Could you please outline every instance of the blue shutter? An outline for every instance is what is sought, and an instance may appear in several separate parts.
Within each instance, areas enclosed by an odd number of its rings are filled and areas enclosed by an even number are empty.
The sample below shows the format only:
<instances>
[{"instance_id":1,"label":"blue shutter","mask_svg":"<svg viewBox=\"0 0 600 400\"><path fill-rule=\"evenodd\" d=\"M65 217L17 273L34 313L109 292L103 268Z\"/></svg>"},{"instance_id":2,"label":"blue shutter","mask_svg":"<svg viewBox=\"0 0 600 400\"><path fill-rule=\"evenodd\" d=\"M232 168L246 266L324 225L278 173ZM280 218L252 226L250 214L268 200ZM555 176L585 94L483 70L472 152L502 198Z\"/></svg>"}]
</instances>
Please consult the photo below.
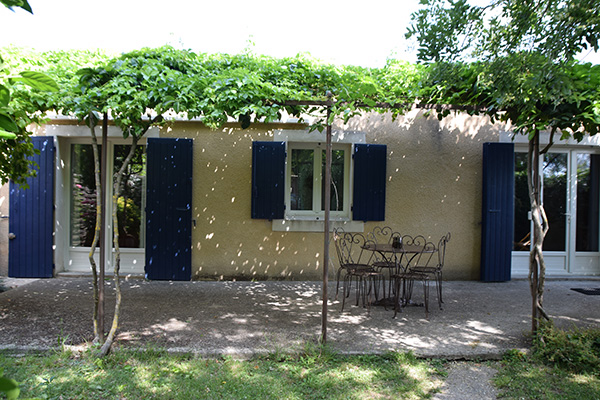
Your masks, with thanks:
<instances>
[{"instance_id":1,"label":"blue shutter","mask_svg":"<svg viewBox=\"0 0 600 400\"><path fill-rule=\"evenodd\" d=\"M483 176L482 224L481 267L481 280L489 282L500 281L509 281L511 277L511 261L513 244L514 216L514 145L510 143L483 143Z\"/></svg>"},{"instance_id":2,"label":"blue shutter","mask_svg":"<svg viewBox=\"0 0 600 400\"><path fill-rule=\"evenodd\" d=\"M251 217L255 219L283 219L285 206L284 191L285 182L284 178L285 160L285 142L267 142L255 141L252 145L252 186Z\"/></svg>"},{"instance_id":3,"label":"blue shutter","mask_svg":"<svg viewBox=\"0 0 600 400\"><path fill-rule=\"evenodd\" d=\"M387 145L371 144L355 144L353 157L354 161L353 218L354 220L365 221L385 221L386 172L387 150Z\"/></svg>"},{"instance_id":4,"label":"blue shutter","mask_svg":"<svg viewBox=\"0 0 600 400\"><path fill-rule=\"evenodd\" d=\"M191 280L191 228L192 221L191 212L192 190L192 152L193 140L187 139L149 138L147 148L147 178L145 271L148 279L161 280Z\"/></svg>"},{"instance_id":5,"label":"blue shutter","mask_svg":"<svg viewBox=\"0 0 600 400\"><path fill-rule=\"evenodd\" d=\"M19 278L48 278L53 276L53 235L54 213L54 145L52 137L31 137L35 149L39 150L41 154L33 156L33 161L38 164L37 177L27 178L28 189L20 189L18 185L10 183L10 201L9 231L14 234L14 239L9 239L9 276Z\"/></svg>"}]
</instances>

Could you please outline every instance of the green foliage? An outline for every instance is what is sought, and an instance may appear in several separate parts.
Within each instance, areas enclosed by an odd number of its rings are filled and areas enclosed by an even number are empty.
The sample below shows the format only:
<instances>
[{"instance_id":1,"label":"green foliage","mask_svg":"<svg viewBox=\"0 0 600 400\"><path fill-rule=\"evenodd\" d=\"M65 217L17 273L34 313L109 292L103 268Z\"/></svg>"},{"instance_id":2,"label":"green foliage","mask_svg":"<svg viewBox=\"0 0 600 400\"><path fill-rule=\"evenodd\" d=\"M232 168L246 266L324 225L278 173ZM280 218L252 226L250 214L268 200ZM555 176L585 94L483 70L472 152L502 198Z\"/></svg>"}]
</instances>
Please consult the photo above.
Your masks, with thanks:
<instances>
[{"instance_id":1,"label":"green foliage","mask_svg":"<svg viewBox=\"0 0 600 400\"><path fill-rule=\"evenodd\" d=\"M471 112L486 113L494 118L510 121L518 132L526 132L557 129L561 131L564 139L571 136L580 141L586 133L592 135L600 132L600 65L568 63L559 64L548 61L545 57L535 53L523 53L489 61L472 63L452 62L440 62L430 65L423 81L422 97L424 102L437 105L450 104L472 105ZM440 116L446 116L450 111L442 112L440 107Z\"/></svg>"},{"instance_id":2,"label":"green foliage","mask_svg":"<svg viewBox=\"0 0 600 400\"><path fill-rule=\"evenodd\" d=\"M14 8L12 7L18 7L23 9L29 12L30 13L32 13L32 9L27 0L0 0L0 4L1 3L11 10Z\"/></svg>"},{"instance_id":3,"label":"green foliage","mask_svg":"<svg viewBox=\"0 0 600 400\"><path fill-rule=\"evenodd\" d=\"M105 399L109 398L230 399L339 399L394 398L415 399L430 398L442 383L435 369L428 361L420 360L409 354L391 353L381 356L373 355L341 356L315 346L309 346L299 354L282 358L267 356L241 361L231 357L203 358L187 354L173 355L159 349L119 350L112 352L109 358L97 358L92 351L81 354L51 353L36 356L12 357L0 354L0 367L20 381L22 394L29 397L52 398Z\"/></svg>"},{"instance_id":4,"label":"green foliage","mask_svg":"<svg viewBox=\"0 0 600 400\"><path fill-rule=\"evenodd\" d=\"M499 398L522 399L575 400L587 399L591 400L600 398L600 377L598 366L593 366L580 356L589 353L590 347L583 351L581 341L586 342L590 345L598 338L598 330L580 331L573 336L569 337L574 332L568 333L557 329L549 325L543 325L541 337L546 343L538 342L530 353L514 350L508 351L504 356L493 381L499 392ZM568 358L569 362L558 361L564 357ZM593 357L597 359L598 355L597 350ZM577 349L569 349L573 345ZM571 363L577 359L576 364Z\"/></svg>"},{"instance_id":5,"label":"green foliage","mask_svg":"<svg viewBox=\"0 0 600 400\"><path fill-rule=\"evenodd\" d=\"M386 111L375 106L383 104L390 108L395 116L412 105L417 97L423 66L391 60L383 69L370 69L352 66L336 66L323 64L304 55L280 59L252 54L231 55L225 54L196 54L187 50L178 50L165 46L154 49L146 48L111 58L92 53L53 52L17 57L25 65L34 63L59 83L61 90L57 95L44 98L28 96L44 108L51 109L86 120L91 110L98 114L108 112L125 134L140 136L151 124L162 125L175 116L199 119L213 129L231 121L239 121L245 129L254 121L269 122L279 120L284 112L296 117L311 115L317 117L316 128L324 123L322 109L304 103L324 102L330 99L327 94L331 93L333 115L347 120L365 110ZM306 102L301 104L289 104L290 101Z\"/></svg>"},{"instance_id":6,"label":"green foliage","mask_svg":"<svg viewBox=\"0 0 600 400\"><path fill-rule=\"evenodd\" d=\"M423 61L434 61L423 84L423 98L431 104L461 104L474 106L472 112L487 113L493 117L511 121L517 131L533 135L542 130L560 131L563 138L573 137L580 141L586 133L593 135L600 131L600 66L574 63L573 57L580 51L589 47L597 50L600 33L600 17L597 11L600 7L600 0L568 1L552 0L530 1L503 0L491 2L487 6L471 5L465 0L421 0L423 8L412 15L412 25L406 36L415 36L420 45L419 56ZM480 61L467 63L463 61L473 59Z\"/></svg>"},{"instance_id":7,"label":"green foliage","mask_svg":"<svg viewBox=\"0 0 600 400\"><path fill-rule=\"evenodd\" d=\"M15 380L7 378L2 375L0 370L0 393L4 393L6 399L11 400L19 398L20 390L18 384Z\"/></svg>"},{"instance_id":8,"label":"green foliage","mask_svg":"<svg viewBox=\"0 0 600 400\"><path fill-rule=\"evenodd\" d=\"M27 177L35 175L34 164L29 158L35 154L27 129L30 124L40 123L44 117L39 113L45 109L27 96L23 96L24 93L54 92L59 88L52 78L42 72L14 68L15 64L5 63L6 59L11 60L9 52L1 51L0 56L0 182L5 183L10 179L19 184L25 186Z\"/></svg>"},{"instance_id":9,"label":"green foliage","mask_svg":"<svg viewBox=\"0 0 600 400\"><path fill-rule=\"evenodd\" d=\"M600 31L600 0L504 0L490 1L487 5L473 4L467 0L420 0L423 8L412 14L412 24L407 32L406 37L416 37L419 43L418 55L421 60L432 61L452 61L460 59L474 59L487 60L506 57L514 54L534 52L545 55L550 60L571 61L580 51L590 48L598 50Z\"/></svg>"},{"instance_id":10,"label":"green foliage","mask_svg":"<svg viewBox=\"0 0 600 400\"><path fill-rule=\"evenodd\" d=\"M555 365L559 367L576 373L587 372L594 373L600 371L600 329L586 329L574 328L570 330L562 330L557 328L550 322L540 323L539 332L534 341L533 352L534 356L543 362Z\"/></svg>"}]
</instances>

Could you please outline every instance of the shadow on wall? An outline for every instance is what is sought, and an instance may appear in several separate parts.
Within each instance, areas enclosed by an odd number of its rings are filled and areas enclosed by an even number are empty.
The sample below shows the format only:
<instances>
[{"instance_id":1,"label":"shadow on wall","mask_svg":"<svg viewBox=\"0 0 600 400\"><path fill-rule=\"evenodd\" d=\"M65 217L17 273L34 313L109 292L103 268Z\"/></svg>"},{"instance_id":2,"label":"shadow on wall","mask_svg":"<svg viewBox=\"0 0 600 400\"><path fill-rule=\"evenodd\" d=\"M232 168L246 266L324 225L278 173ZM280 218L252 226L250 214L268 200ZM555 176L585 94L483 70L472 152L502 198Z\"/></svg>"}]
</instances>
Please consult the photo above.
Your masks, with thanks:
<instances>
[{"instance_id":1,"label":"shadow on wall","mask_svg":"<svg viewBox=\"0 0 600 400\"><path fill-rule=\"evenodd\" d=\"M372 113L363 118L352 119L347 125L340 125L339 129L363 131L367 133L367 142L388 145L388 176L386 218L385 223L409 234L422 234L435 241L447 232L452 232L452 241L449 245L446 279L479 279L481 220L481 176L483 143L498 141L500 132L510 130L509 126L502 124L491 124L488 117L474 117L464 113L449 116L439 122L434 112L428 116L421 111L414 110L392 122L391 114Z\"/></svg>"},{"instance_id":2,"label":"shadow on wall","mask_svg":"<svg viewBox=\"0 0 600 400\"><path fill-rule=\"evenodd\" d=\"M408 234L422 234L435 241L445 233L452 232L452 241L447 261L450 266L447 277L453 279L479 279L479 260L481 208L481 163L483 142L498 141L498 134L505 126L490 124L488 119L460 114L440 121L433 115L427 118L420 111L412 111L392 122L390 114L381 115L376 113L353 119L347 124L337 124L335 129L366 132L367 143L386 144L388 149L388 184L386 190L386 220L378 225L388 225ZM173 136L194 138L194 193L193 216L195 223L193 234L193 273L196 279L290 279L295 280L320 279L323 260L323 234L302 232L273 232L271 221L250 219L252 155L251 148L253 140L273 140L272 126L256 126L246 130L228 126L217 133L203 127L185 126L184 130L175 128L169 134ZM364 228L369 231L376 225L368 222ZM330 259L335 266L334 251L330 250Z\"/></svg>"}]
</instances>

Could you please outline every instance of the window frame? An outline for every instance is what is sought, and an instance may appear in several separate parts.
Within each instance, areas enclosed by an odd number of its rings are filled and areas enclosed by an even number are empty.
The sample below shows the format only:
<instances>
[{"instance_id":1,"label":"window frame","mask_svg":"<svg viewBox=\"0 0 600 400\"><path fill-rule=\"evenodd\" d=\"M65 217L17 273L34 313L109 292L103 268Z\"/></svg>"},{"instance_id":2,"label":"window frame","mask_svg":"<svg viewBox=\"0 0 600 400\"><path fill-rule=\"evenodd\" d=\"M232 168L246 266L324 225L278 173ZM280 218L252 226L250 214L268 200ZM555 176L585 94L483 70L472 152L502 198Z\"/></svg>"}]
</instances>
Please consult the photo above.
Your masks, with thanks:
<instances>
[{"instance_id":1,"label":"window frame","mask_svg":"<svg viewBox=\"0 0 600 400\"><path fill-rule=\"evenodd\" d=\"M285 173L284 184L284 201L285 207L283 219L272 219L272 231L283 232L322 232L324 228L324 218L318 219L314 217L294 218L289 218L289 183L290 175L288 171L288 166L291 155L289 148L290 143L297 145L301 143L306 143L310 144L321 143L325 146L326 140L326 133L317 131L282 129L273 130L272 142L285 142L286 154L284 169ZM345 184L350 188L345 200L348 204L348 214L344 216L335 216L331 213L331 228L342 227L349 232L364 232L364 221L352 220L352 210L354 190L353 185L354 178L353 171L354 165L353 158L354 144L366 144L366 133L358 131L334 131L332 137L332 144L334 148L338 145L346 146L349 151L347 155L349 164L347 174L348 178Z\"/></svg>"},{"instance_id":2,"label":"window frame","mask_svg":"<svg viewBox=\"0 0 600 400\"><path fill-rule=\"evenodd\" d=\"M284 219L289 220L299 220L318 221L324 218L324 212L321 208L323 197L322 189L323 185L323 168L322 163L323 151L326 151L326 144L322 142L288 142L286 151L288 156L286 159L285 176L285 210ZM293 150L306 150L304 149L313 150L313 189L312 210L292 210L291 206L292 164L291 159ZM332 150L344 150L344 173L343 202L342 211L331 211L330 216L331 220L349 221L351 218L351 204L350 199L352 195L352 184L351 180L352 162L352 144L332 144Z\"/></svg>"}]
</instances>

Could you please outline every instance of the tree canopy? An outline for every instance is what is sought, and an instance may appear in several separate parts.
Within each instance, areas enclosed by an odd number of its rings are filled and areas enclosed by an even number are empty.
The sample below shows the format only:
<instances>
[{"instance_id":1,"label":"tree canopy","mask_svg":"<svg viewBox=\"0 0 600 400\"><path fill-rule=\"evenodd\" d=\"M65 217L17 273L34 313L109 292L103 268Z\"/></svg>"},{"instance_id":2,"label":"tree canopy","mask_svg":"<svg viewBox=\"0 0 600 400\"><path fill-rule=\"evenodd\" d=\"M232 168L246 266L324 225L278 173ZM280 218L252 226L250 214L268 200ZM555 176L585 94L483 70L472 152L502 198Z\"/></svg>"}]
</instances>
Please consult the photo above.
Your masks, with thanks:
<instances>
[{"instance_id":1,"label":"tree canopy","mask_svg":"<svg viewBox=\"0 0 600 400\"><path fill-rule=\"evenodd\" d=\"M383 68L367 68L324 64L305 55L285 58L275 58L247 53L235 55L221 54L200 54L165 46L153 49L146 48L113 57L99 51L62 51L37 53L20 49L0 49L0 55L10 55L11 68L45 72L58 83L60 91L54 94L41 93L24 88L16 89L10 103L19 105L29 118L42 116L39 111L54 110L62 114L85 118L90 110L100 113L108 112L126 134L140 135L151 123L162 124L174 117L197 119L214 128L236 119L245 128L253 121L277 121L284 111L293 116L317 115L315 128L321 128L325 120L320 108L311 105L331 99L333 118L348 119L364 111L391 112L396 117L417 103L432 105L441 117L449 113L447 105L457 108L465 107L472 112L486 113L492 117L511 121L518 131L557 129L564 135L580 138L586 133L597 134L600 124L599 67L591 64L579 64L572 60L558 63L537 51L521 51L472 62L454 59L415 64L390 59ZM432 0L431 3L441 4L441 0ZM445 54L440 47L436 54ZM24 119L23 125L32 121Z\"/></svg>"},{"instance_id":2,"label":"tree canopy","mask_svg":"<svg viewBox=\"0 0 600 400\"><path fill-rule=\"evenodd\" d=\"M597 51L600 34L600 0L494 0L483 6L470 4L468 0L420 0L424 8L412 14L412 24L407 33L407 37L416 37L419 44L419 57L423 62L432 63L424 86L431 102L440 103L447 99L452 103L461 102L479 105L476 110L504 120L509 120L518 132L527 134L529 139L528 164L528 186L533 227L529 274L532 299L532 332L536 331L540 317L549 318L543 308L545 269L542 245L549 227L541 197L540 165L539 158L552 144L556 133L560 132L562 139L573 138L580 142L586 134L594 135L600 132L600 66L576 63L575 56L580 52L590 48ZM540 131L551 131L549 145L540 151Z\"/></svg>"}]
</instances>

